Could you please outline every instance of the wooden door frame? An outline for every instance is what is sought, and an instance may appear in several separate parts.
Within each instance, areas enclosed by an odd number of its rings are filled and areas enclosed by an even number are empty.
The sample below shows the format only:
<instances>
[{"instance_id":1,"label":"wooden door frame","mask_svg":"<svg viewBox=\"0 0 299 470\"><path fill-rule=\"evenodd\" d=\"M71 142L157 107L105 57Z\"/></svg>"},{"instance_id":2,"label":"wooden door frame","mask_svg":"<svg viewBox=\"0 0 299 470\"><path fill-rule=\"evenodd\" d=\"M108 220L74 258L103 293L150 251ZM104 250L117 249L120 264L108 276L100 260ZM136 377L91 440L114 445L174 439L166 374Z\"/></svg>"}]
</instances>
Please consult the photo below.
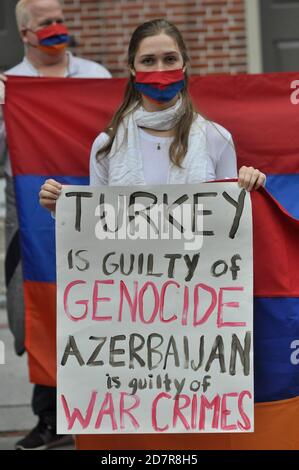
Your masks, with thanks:
<instances>
[{"instance_id":1,"label":"wooden door frame","mask_svg":"<svg viewBox=\"0 0 299 470\"><path fill-rule=\"evenodd\" d=\"M246 20L247 49L248 65L248 73L263 73L262 45L261 26L260 0L245 0Z\"/></svg>"}]
</instances>

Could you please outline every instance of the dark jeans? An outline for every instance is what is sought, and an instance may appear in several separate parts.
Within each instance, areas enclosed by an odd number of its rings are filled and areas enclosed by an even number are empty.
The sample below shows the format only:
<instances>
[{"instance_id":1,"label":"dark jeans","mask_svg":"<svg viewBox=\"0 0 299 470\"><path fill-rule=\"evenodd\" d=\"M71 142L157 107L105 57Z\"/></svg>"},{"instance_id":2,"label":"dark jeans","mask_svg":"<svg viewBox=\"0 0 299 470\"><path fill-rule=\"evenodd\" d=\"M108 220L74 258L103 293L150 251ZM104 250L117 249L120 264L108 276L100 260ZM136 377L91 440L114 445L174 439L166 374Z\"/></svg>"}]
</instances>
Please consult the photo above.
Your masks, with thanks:
<instances>
[{"instance_id":1,"label":"dark jeans","mask_svg":"<svg viewBox=\"0 0 299 470\"><path fill-rule=\"evenodd\" d=\"M46 421L51 426L56 428L56 387L45 386L41 385L34 385L32 400L32 407L34 414L38 416L41 419Z\"/></svg>"}]
</instances>

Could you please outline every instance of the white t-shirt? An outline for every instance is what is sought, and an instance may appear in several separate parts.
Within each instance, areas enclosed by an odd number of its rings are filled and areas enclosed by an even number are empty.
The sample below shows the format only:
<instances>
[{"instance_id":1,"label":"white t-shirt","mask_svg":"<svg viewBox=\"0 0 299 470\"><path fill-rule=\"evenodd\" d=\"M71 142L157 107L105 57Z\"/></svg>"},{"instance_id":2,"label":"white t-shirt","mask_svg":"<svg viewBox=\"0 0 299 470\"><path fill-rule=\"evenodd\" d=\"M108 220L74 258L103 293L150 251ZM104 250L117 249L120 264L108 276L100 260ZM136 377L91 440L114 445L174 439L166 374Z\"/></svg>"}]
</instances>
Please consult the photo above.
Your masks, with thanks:
<instances>
[{"instance_id":1,"label":"white t-shirt","mask_svg":"<svg viewBox=\"0 0 299 470\"><path fill-rule=\"evenodd\" d=\"M151 135L139 127L139 133L140 143L142 151L143 169L146 185L154 185L165 184L167 180L169 168L169 148L172 141L172 137L159 137Z\"/></svg>"},{"instance_id":2,"label":"white t-shirt","mask_svg":"<svg viewBox=\"0 0 299 470\"><path fill-rule=\"evenodd\" d=\"M68 67L64 77L71 78L111 78L110 72L103 66L93 61L74 56L67 50L68 60ZM38 71L25 56L22 62L5 72L6 75L20 76L37 77L41 76ZM0 149L2 153L5 143L6 136L4 123L0 112ZM12 177L11 165L9 155L7 157L5 164L5 173Z\"/></svg>"},{"instance_id":3,"label":"white t-shirt","mask_svg":"<svg viewBox=\"0 0 299 470\"><path fill-rule=\"evenodd\" d=\"M110 72L102 65L90 60L81 58L73 55L69 50L66 53L68 57L68 66L64 77L71 78L111 78ZM37 77L41 76L39 72L31 63L25 56L22 61L18 64L4 73L7 75L24 76Z\"/></svg>"},{"instance_id":4,"label":"white t-shirt","mask_svg":"<svg viewBox=\"0 0 299 470\"><path fill-rule=\"evenodd\" d=\"M218 124L211 122L207 122L207 155L203 157L208 159L207 164L206 181L219 180L229 178L237 178L237 166L235 150L231 134L224 128ZM143 171L146 183L150 185L166 184L167 180L170 163L169 154L169 148L172 141L172 137L164 137L154 136L139 128L140 145L143 162ZM108 138L106 134L102 133L97 139L96 144L92 148L90 160L90 185L95 186L108 185L109 162L107 157L103 157L97 160L96 155L99 149L106 144Z\"/></svg>"}]
</instances>

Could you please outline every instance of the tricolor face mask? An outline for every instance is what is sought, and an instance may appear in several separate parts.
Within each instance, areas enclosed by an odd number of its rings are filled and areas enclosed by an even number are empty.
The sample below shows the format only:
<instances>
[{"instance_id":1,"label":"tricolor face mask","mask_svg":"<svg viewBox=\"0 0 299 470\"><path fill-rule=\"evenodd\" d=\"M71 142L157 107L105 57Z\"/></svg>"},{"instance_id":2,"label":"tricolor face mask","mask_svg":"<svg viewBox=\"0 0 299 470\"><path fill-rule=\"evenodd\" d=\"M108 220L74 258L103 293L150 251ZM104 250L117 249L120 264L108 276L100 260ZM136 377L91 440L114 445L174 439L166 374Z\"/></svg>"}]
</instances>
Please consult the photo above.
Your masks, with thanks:
<instances>
[{"instance_id":1,"label":"tricolor face mask","mask_svg":"<svg viewBox=\"0 0 299 470\"><path fill-rule=\"evenodd\" d=\"M158 103L166 103L172 100L183 88L185 84L185 78L183 69L175 69L177 70L165 71L141 72L136 71L134 86L138 91L152 100Z\"/></svg>"},{"instance_id":2,"label":"tricolor face mask","mask_svg":"<svg viewBox=\"0 0 299 470\"><path fill-rule=\"evenodd\" d=\"M69 40L69 36L67 28L64 24L52 24L36 31L33 31L36 35L39 41L39 45L36 47L41 51L50 55L56 55L66 48Z\"/></svg>"}]
</instances>

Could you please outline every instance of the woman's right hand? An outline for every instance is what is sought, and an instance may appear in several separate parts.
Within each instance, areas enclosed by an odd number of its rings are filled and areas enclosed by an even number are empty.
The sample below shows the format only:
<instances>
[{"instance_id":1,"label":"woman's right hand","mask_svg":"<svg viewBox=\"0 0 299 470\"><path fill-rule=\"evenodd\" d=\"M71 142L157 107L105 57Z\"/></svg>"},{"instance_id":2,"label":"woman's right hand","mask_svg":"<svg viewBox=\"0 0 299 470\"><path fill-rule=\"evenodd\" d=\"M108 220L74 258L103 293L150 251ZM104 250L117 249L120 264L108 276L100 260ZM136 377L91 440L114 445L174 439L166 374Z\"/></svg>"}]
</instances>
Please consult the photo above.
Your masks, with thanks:
<instances>
[{"instance_id":1,"label":"woman's right hand","mask_svg":"<svg viewBox=\"0 0 299 470\"><path fill-rule=\"evenodd\" d=\"M41 189L39 195L39 201L41 205L42 206L52 212L55 212L56 204L56 202L61 192L62 186L61 184L53 179L49 179L45 181L45 182L41 187Z\"/></svg>"}]
</instances>

